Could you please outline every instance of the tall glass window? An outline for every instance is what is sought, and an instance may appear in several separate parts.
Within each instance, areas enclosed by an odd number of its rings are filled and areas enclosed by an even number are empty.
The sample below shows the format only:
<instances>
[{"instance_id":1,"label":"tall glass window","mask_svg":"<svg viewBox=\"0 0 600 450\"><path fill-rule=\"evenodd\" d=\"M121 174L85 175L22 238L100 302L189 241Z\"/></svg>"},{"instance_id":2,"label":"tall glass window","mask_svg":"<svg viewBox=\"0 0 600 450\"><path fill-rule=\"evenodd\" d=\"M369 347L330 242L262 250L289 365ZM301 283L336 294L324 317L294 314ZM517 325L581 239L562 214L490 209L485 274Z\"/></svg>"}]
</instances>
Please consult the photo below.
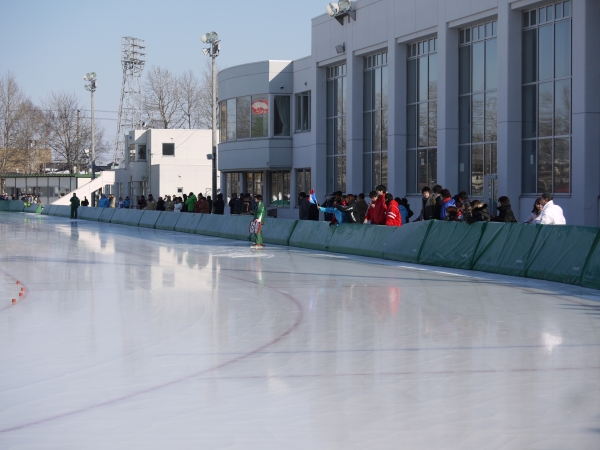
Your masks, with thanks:
<instances>
[{"instance_id":1,"label":"tall glass window","mask_svg":"<svg viewBox=\"0 0 600 450\"><path fill-rule=\"evenodd\" d=\"M297 195L304 191L308 196L310 194L311 186L311 169L298 169L296 173L298 178L296 178L297 182L296 189ZM298 207L300 204L299 199L297 203Z\"/></svg>"},{"instance_id":2,"label":"tall glass window","mask_svg":"<svg viewBox=\"0 0 600 450\"><path fill-rule=\"evenodd\" d=\"M296 95L296 132L309 131L311 128L311 91L305 91Z\"/></svg>"},{"instance_id":3,"label":"tall glass window","mask_svg":"<svg viewBox=\"0 0 600 450\"><path fill-rule=\"evenodd\" d=\"M345 192L346 188L346 64L339 65L327 68L327 137L326 141L327 155L327 193L338 191Z\"/></svg>"},{"instance_id":4,"label":"tall glass window","mask_svg":"<svg viewBox=\"0 0 600 450\"><path fill-rule=\"evenodd\" d=\"M363 92L363 189L367 193L379 184L387 185L388 173L388 80L387 51L364 57Z\"/></svg>"},{"instance_id":5,"label":"tall glass window","mask_svg":"<svg viewBox=\"0 0 600 450\"><path fill-rule=\"evenodd\" d=\"M550 192L564 194L571 193L571 75L572 71L571 58L571 1L563 1L523 12L523 53L522 134L523 139L522 158L522 189L524 193L537 193Z\"/></svg>"},{"instance_id":6,"label":"tall glass window","mask_svg":"<svg viewBox=\"0 0 600 450\"><path fill-rule=\"evenodd\" d=\"M434 186L437 182L437 38L432 38L408 45L407 76L407 193L418 193L425 186Z\"/></svg>"},{"instance_id":7,"label":"tall glass window","mask_svg":"<svg viewBox=\"0 0 600 450\"><path fill-rule=\"evenodd\" d=\"M226 173L226 184L227 194L230 199L233 193L240 195L240 184L241 178L239 173Z\"/></svg>"},{"instance_id":8,"label":"tall glass window","mask_svg":"<svg viewBox=\"0 0 600 450\"><path fill-rule=\"evenodd\" d=\"M220 102L220 142L260 137L268 137L269 127L269 95L265 95L247 96L230 99ZM289 135L289 97L283 97L275 96L277 116L275 122L277 135Z\"/></svg>"},{"instance_id":9,"label":"tall glass window","mask_svg":"<svg viewBox=\"0 0 600 450\"><path fill-rule=\"evenodd\" d=\"M270 184L270 195L271 195L269 204L273 206L281 207L290 205L290 171L273 171L269 172Z\"/></svg>"},{"instance_id":10,"label":"tall glass window","mask_svg":"<svg viewBox=\"0 0 600 450\"><path fill-rule=\"evenodd\" d=\"M470 196L478 197L484 196L484 176L497 174L497 32L497 21L491 21L460 30L459 67L459 191L466 191Z\"/></svg>"}]
</instances>

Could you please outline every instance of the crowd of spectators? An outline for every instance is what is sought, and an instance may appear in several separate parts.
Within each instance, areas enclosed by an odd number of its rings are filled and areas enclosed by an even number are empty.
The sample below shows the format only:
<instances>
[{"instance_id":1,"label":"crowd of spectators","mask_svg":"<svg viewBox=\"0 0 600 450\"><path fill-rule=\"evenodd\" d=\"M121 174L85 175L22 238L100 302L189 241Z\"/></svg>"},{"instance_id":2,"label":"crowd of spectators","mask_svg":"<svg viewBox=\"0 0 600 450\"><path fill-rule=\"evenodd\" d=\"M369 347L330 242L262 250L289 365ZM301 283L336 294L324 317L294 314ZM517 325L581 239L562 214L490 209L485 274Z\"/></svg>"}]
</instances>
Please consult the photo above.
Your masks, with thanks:
<instances>
[{"instance_id":1,"label":"crowd of spectators","mask_svg":"<svg viewBox=\"0 0 600 450\"><path fill-rule=\"evenodd\" d=\"M210 195L205 197L200 192L197 197L192 191L189 195L183 194L182 196L174 195L166 195L157 199L151 194L147 196L141 195L137 200L136 207L129 196L116 198L111 193L107 196L102 193L98 202L98 207L124 209L132 209L151 210L171 212L192 212L210 214L224 214L225 205L222 194L217 194L217 199L214 203ZM86 198L81 202L81 206L90 206Z\"/></svg>"},{"instance_id":2,"label":"crowd of spectators","mask_svg":"<svg viewBox=\"0 0 600 450\"><path fill-rule=\"evenodd\" d=\"M368 194L368 203L363 192L357 196L353 194L344 194L338 191L326 197L321 205L314 204L304 191L299 194L299 220L319 220L319 212L323 212L326 221L333 227L343 223L355 223L394 226L400 226L409 223L414 214L406 198L395 197L386 191L385 185L380 185ZM433 188L426 187L422 188L422 202L420 214L415 221L439 220L464 222L470 224L477 222L517 222L509 197L500 196L497 201L497 214L491 215L487 204L478 200L470 201L468 194L463 191L453 197L450 191L436 184ZM566 221L561 208L553 202L553 195L545 192L540 198L536 199L532 213L524 223L533 224L546 224L565 225Z\"/></svg>"}]
</instances>

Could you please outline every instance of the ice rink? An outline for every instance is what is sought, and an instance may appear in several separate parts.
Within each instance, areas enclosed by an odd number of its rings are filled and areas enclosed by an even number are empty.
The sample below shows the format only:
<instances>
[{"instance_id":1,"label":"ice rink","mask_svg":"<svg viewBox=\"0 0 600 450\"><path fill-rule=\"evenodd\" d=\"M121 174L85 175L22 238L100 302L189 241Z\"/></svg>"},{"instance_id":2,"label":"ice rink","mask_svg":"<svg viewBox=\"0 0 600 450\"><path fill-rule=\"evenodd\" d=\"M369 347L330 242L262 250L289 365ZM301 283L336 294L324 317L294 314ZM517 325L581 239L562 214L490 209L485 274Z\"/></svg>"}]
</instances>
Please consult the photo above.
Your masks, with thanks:
<instances>
[{"instance_id":1,"label":"ice rink","mask_svg":"<svg viewBox=\"0 0 600 450\"><path fill-rule=\"evenodd\" d=\"M264 250L251 250L246 242L46 216L0 212L0 449L558 449L600 449L600 292L555 283L436 268L268 245Z\"/></svg>"}]
</instances>

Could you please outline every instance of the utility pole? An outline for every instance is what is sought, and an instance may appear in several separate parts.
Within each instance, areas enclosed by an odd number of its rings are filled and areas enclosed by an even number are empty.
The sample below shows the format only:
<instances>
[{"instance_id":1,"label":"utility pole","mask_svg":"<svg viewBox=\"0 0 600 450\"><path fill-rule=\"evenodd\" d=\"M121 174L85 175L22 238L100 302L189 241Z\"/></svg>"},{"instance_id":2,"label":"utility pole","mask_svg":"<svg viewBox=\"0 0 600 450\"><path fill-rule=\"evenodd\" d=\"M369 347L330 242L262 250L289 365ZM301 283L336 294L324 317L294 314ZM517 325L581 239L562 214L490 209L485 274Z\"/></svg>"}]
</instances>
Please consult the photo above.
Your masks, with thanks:
<instances>
[{"instance_id":1,"label":"utility pole","mask_svg":"<svg viewBox=\"0 0 600 450\"><path fill-rule=\"evenodd\" d=\"M97 77L95 72L91 72L84 75L84 80L89 82L89 84L84 85L85 89L91 92L91 137L92 141L91 150L92 182L95 178L95 132L94 109L94 93L96 89L97 85ZM95 191L92 191L92 207L96 207L95 198Z\"/></svg>"},{"instance_id":2,"label":"utility pole","mask_svg":"<svg viewBox=\"0 0 600 450\"><path fill-rule=\"evenodd\" d=\"M216 32L210 32L201 36L202 42L210 44L210 48L203 48L202 50L205 55L212 57L212 159L212 198L215 202L217 194L217 81L216 58L219 54L220 48L220 41Z\"/></svg>"},{"instance_id":3,"label":"utility pole","mask_svg":"<svg viewBox=\"0 0 600 450\"><path fill-rule=\"evenodd\" d=\"M80 111L78 108L77 113L77 119L76 134L77 152L76 156L77 168L78 173L81 173L80 154L80 130L79 126L80 122Z\"/></svg>"}]
</instances>

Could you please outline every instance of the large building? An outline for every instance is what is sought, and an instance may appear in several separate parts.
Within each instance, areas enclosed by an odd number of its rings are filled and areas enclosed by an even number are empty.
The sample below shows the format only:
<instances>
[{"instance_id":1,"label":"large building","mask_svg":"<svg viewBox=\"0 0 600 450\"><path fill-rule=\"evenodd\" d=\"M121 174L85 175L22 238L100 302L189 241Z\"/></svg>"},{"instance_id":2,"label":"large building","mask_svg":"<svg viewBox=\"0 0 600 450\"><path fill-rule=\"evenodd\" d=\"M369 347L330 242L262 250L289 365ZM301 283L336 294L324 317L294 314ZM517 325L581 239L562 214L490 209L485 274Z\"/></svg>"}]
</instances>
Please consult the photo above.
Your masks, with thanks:
<instances>
[{"instance_id":1,"label":"large building","mask_svg":"<svg viewBox=\"0 0 600 450\"><path fill-rule=\"evenodd\" d=\"M333 17L326 13L312 20L312 54L297 61L266 61L232 67L219 73L220 121L219 166L222 192L261 192L280 217L297 217L297 193L314 188L319 198L334 191L366 193L383 183L395 196L406 196L416 211L420 209L420 188L438 183L453 192L466 191L472 199L482 199L494 207L498 196L508 195L519 220L526 219L538 194L551 191L570 224L599 226L600 161L600 0L535 1L531 0L362 0L351 3L351 11L342 11Z\"/></svg>"}]
</instances>

